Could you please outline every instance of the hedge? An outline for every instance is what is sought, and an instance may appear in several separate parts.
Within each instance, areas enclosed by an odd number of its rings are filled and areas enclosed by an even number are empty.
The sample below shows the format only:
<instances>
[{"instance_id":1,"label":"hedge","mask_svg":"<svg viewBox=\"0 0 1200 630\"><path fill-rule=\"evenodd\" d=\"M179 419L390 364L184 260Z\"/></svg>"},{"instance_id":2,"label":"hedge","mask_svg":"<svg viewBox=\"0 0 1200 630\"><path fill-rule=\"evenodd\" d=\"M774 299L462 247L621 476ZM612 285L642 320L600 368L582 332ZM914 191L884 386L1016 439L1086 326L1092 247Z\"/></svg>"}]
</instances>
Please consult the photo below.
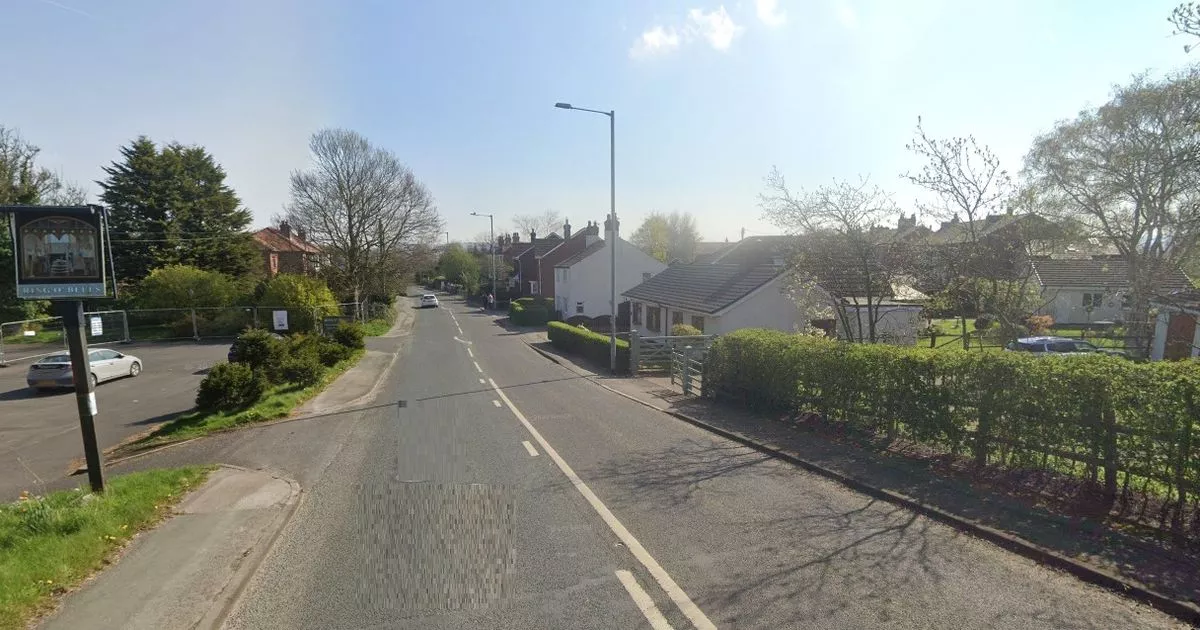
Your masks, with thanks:
<instances>
[{"instance_id":1,"label":"hedge","mask_svg":"<svg viewBox=\"0 0 1200 630\"><path fill-rule=\"evenodd\" d=\"M544 298L521 298L510 302L509 313L509 319L512 324L522 326L541 326L554 319L553 302Z\"/></svg>"},{"instance_id":2,"label":"hedge","mask_svg":"<svg viewBox=\"0 0 1200 630\"><path fill-rule=\"evenodd\" d=\"M1194 361L1138 363L1104 355L1044 356L1011 352L988 353L846 343L805 335L753 329L718 337L707 356L703 381L706 393L765 410L819 413L827 419L879 436L910 439L949 454L969 456L979 465L1050 469L1096 483L1109 507L1121 490L1149 491L1163 498L1170 511L1160 517L1176 534L1200 538L1200 519L1191 516L1191 532L1182 531L1200 492L1200 440L1195 424L1200 415L1200 363Z\"/></svg>"},{"instance_id":3,"label":"hedge","mask_svg":"<svg viewBox=\"0 0 1200 630\"><path fill-rule=\"evenodd\" d=\"M566 353L583 356L593 362L607 366L610 364L610 341L608 336L561 322L549 322L548 327L549 340L554 347ZM617 339L617 372L628 373L630 357L628 341Z\"/></svg>"}]
</instances>

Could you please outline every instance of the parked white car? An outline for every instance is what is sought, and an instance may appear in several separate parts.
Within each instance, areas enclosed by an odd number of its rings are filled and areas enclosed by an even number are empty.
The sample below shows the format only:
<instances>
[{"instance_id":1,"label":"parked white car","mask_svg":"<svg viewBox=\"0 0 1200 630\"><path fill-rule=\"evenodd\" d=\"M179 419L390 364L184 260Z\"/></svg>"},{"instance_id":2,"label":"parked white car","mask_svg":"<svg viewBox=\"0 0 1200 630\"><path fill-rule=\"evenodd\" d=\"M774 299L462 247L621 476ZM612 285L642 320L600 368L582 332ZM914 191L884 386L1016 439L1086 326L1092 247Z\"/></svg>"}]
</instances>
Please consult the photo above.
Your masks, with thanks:
<instances>
[{"instance_id":1,"label":"parked white car","mask_svg":"<svg viewBox=\"0 0 1200 630\"><path fill-rule=\"evenodd\" d=\"M64 388L71 388L75 386L70 356L66 352L45 357L30 365L27 375L27 385L37 391ZM143 366L140 359L132 355L125 354L109 349L91 349L89 353L90 378L93 388L100 382L128 376L135 377L139 375Z\"/></svg>"}]
</instances>

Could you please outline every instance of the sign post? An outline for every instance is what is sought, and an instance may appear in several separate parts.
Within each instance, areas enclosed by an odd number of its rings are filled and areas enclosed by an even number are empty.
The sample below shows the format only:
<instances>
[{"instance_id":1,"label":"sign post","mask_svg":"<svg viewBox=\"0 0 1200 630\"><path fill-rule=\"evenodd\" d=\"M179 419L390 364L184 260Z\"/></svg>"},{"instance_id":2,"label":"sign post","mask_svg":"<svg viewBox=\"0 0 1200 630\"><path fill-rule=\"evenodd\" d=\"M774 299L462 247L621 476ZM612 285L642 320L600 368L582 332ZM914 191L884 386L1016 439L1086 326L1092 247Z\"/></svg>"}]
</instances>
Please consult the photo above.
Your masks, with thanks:
<instances>
[{"instance_id":1,"label":"sign post","mask_svg":"<svg viewBox=\"0 0 1200 630\"><path fill-rule=\"evenodd\" d=\"M17 296L22 299L53 301L55 314L62 318L70 357L85 457L91 490L98 493L104 490L103 464L95 431L95 417L98 412L88 357L83 298L108 298L104 250L103 209L97 206L0 206L0 213L8 214L15 258Z\"/></svg>"}]
</instances>

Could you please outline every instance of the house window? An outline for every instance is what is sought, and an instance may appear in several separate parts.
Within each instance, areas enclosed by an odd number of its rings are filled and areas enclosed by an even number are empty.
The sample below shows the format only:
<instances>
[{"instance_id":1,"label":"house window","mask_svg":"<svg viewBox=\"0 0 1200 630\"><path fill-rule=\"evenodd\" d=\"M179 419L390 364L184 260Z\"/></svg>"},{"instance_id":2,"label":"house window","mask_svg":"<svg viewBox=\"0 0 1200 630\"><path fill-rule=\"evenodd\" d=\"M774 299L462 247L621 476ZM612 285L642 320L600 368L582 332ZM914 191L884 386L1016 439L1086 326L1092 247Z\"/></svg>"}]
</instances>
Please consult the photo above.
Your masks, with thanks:
<instances>
[{"instance_id":1,"label":"house window","mask_svg":"<svg viewBox=\"0 0 1200 630\"><path fill-rule=\"evenodd\" d=\"M576 302L576 305L575 310L576 314L583 314L584 312L584 302Z\"/></svg>"},{"instance_id":2,"label":"house window","mask_svg":"<svg viewBox=\"0 0 1200 630\"><path fill-rule=\"evenodd\" d=\"M642 307L641 303L637 302L633 302L631 306L632 320L632 324L636 325L640 325L642 322Z\"/></svg>"},{"instance_id":3,"label":"house window","mask_svg":"<svg viewBox=\"0 0 1200 630\"><path fill-rule=\"evenodd\" d=\"M1082 293L1082 306L1085 308L1099 308L1102 304L1104 294L1102 293Z\"/></svg>"},{"instance_id":4,"label":"house window","mask_svg":"<svg viewBox=\"0 0 1200 630\"><path fill-rule=\"evenodd\" d=\"M691 325L697 329L702 333L704 332L704 328L705 318L702 316L691 316Z\"/></svg>"},{"instance_id":5,"label":"house window","mask_svg":"<svg viewBox=\"0 0 1200 630\"><path fill-rule=\"evenodd\" d=\"M657 306L647 306L646 317L646 325L647 329L653 332L660 332L662 327L661 322L661 309Z\"/></svg>"},{"instance_id":6,"label":"house window","mask_svg":"<svg viewBox=\"0 0 1200 630\"><path fill-rule=\"evenodd\" d=\"M277 253L270 253L269 258L270 271L273 275L278 273L279 265L279 258Z\"/></svg>"},{"instance_id":7,"label":"house window","mask_svg":"<svg viewBox=\"0 0 1200 630\"><path fill-rule=\"evenodd\" d=\"M674 311L672 314L672 326L676 325L683 324L684 320L684 316L682 312Z\"/></svg>"},{"instance_id":8,"label":"house window","mask_svg":"<svg viewBox=\"0 0 1200 630\"><path fill-rule=\"evenodd\" d=\"M642 278L643 282L650 280L653 274L650 272L643 272L642 274Z\"/></svg>"}]
</instances>

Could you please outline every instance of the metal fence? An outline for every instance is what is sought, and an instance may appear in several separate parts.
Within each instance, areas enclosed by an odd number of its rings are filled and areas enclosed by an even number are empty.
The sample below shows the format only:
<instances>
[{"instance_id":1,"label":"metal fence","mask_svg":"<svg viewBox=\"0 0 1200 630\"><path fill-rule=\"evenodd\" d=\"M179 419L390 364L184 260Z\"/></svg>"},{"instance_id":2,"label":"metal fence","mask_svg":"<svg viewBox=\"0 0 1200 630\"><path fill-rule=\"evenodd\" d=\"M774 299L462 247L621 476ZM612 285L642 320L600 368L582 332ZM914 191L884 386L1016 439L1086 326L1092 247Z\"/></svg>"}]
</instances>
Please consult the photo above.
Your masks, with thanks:
<instances>
[{"instance_id":1,"label":"metal fence","mask_svg":"<svg viewBox=\"0 0 1200 630\"><path fill-rule=\"evenodd\" d=\"M671 350L670 369L671 384L679 383L685 395L694 395L697 385L703 387L703 373L704 363L707 353L707 346L694 347L690 345Z\"/></svg>"},{"instance_id":2,"label":"metal fence","mask_svg":"<svg viewBox=\"0 0 1200 630\"><path fill-rule=\"evenodd\" d=\"M65 333L59 316L0 323L0 366L14 361L30 360L67 350ZM90 345L97 345L130 341L126 310L85 312L84 322L86 339Z\"/></svg>"},{"instance_id":3,"label":"metal fence","mask_svg":"<svg viewBox=\"0 0 1200 630\"><path fill-rule=\"evenodd\" d=\"M635 375L642 372L651 372L660 373L670 371L673 353L689 345L702 359L716 337L712 335L690 336L641 336L633 331L630 335L630 351L631 373Z\"/></svg>"}]
</instances>

